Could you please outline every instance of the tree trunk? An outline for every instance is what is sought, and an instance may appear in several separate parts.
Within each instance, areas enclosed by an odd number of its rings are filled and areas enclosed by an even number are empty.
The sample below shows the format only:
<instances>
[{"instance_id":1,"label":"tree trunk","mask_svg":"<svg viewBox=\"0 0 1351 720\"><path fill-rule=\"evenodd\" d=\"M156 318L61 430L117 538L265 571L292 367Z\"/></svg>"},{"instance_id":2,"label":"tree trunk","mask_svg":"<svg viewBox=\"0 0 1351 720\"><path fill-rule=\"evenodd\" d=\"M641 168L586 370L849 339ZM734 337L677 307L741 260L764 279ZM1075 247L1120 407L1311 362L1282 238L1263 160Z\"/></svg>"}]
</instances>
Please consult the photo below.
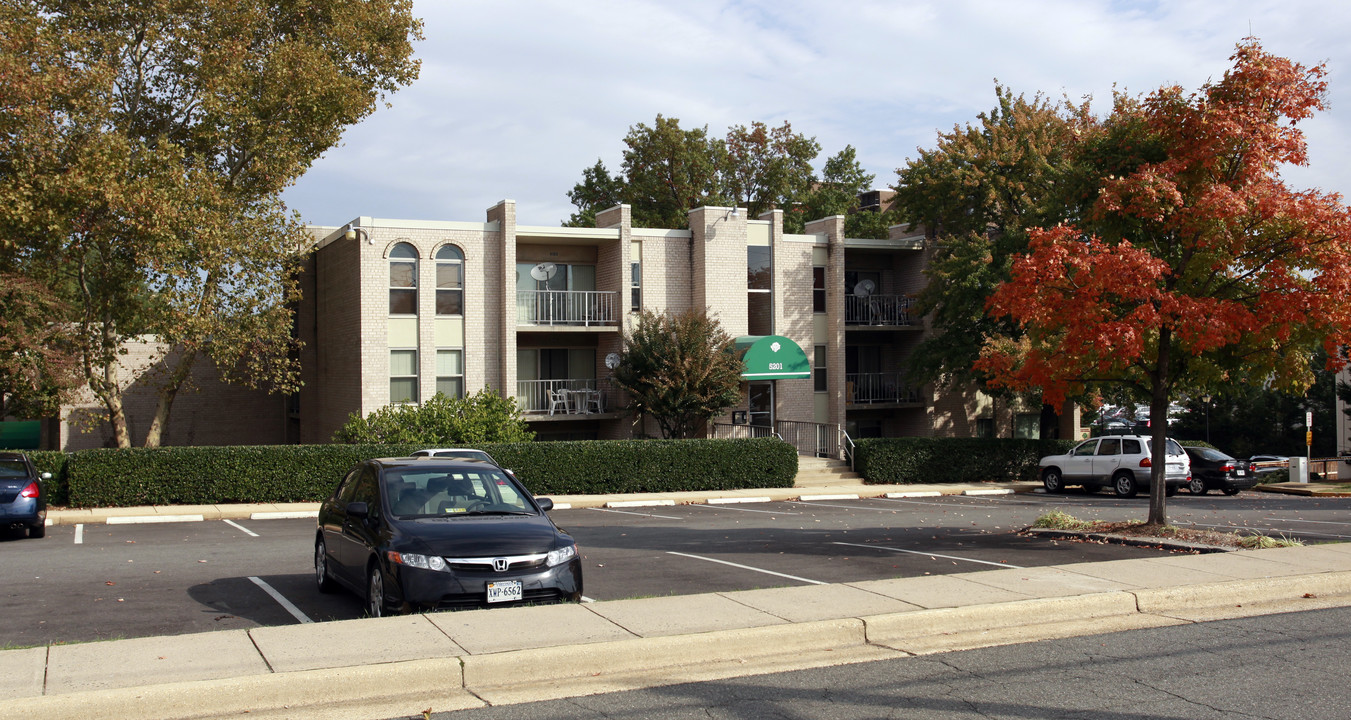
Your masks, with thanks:
<instances>
[{"instance_id":1,"label":"tree trunk","mask_svg":"<svg viewBox=\"0 0 1351 720\"><path fill-rule=\"evenodd\" d=\"M172 404L179 390L189 375L198 353L194 350L183 349L168 380L160 390L155 412L145 437L144 447L151 448L159 447L169 419Z\"/></svg>"},{"instance_id":2,"label":"tree trunk","mask_svg":"<svg viewBox=\"0 0 1351 720\"><path fill-rule=\"evenodd\" d=\"M1166 491L1168 412L1170 402L1168 376L1170 361L1171 332L1167 327L1160 329L1157 363L1153 376L1150 405L1151 453L1151 479L1149 513L1147 524L1161 526L1166 525Z\"/></svg>"}]
</instances>

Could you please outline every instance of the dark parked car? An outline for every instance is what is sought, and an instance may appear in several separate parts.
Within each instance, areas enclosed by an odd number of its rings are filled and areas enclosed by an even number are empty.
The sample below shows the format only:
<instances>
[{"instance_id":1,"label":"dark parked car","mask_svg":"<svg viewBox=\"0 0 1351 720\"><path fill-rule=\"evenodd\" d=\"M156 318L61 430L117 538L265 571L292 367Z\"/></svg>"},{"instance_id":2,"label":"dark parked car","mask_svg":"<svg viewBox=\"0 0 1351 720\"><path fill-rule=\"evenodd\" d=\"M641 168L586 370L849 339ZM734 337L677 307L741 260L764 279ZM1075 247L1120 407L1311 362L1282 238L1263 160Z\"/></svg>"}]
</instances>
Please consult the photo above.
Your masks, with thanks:
<instances>
[{"instance_id":1,"label":"dark parked car","mask_svg":"<svg viewBox=\"0 0 1351 720\"><path fill-rule=\"evenodd\" d=\"M1192 479L1188 486L1190 493L1197 495L1204 495L1210 490L1220 490L1226 495L1234 495L1244 489L1250 488L1257 484L1258 478L1249 461L1236 459L1218 450L1211 448L1189 446L1185 448L1191 462Z\"/></svg>"},{"instance_id":2,"label":"dark parked car","mask_svg":"<svg viewBox=\"0 0 1351 720\"><path fill-rule=\"evenodd\" d=\"M25 453L0 452L0 528L26 528L29 538L44 538L46 528L47 500L43 482L51 478L50 473L39 473Z\"/></svg>"},{"instance_id":3,"label":"dark parked car","mask_svg":"<svg viewBox=\"0 0 1351 720\"><path fill-rule=\"evenodd\" d=\"M549 498L534 498L521 484L494 464L479 460L427 458L381 458L358 463L339 483L332 496L320 505L314 555L318 589L327 593L342 584L364 598L369 616L412 611L580 601L583 592L581 563L573 538L555 526L545 513L554 506Z\"/></svg>"},{"instance_id":4,"label":"dark parked car","mask_svg":"<svg viewBox=\"0 0 1351 720\"><path fill-rule=\"evenodd\" d=\"M1289 463L1289 456L1273 455L1254 455L1249 458L1249 462L1253 470L1259 477L1278 474L1283 476L1288 473Z\"/></svg>"}]
</instances>

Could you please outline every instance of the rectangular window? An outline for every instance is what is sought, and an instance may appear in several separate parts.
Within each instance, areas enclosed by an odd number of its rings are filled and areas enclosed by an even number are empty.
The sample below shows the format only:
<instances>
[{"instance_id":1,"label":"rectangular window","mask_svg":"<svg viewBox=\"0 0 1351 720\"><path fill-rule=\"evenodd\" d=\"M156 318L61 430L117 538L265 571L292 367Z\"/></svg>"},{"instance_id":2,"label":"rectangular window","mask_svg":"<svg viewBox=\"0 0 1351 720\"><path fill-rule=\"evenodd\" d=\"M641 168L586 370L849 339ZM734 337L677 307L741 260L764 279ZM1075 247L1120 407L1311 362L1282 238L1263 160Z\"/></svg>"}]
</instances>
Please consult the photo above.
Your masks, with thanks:
<instances>
[{"instance_id":1,"label":"rectangular window","mask_svg":"<svg viewBox=\"0 0 1351 720\"><path fill-rule=\"evenodd\" d=\"M826 268L817 266L813 268L813 313L826 313Z\"/></svg>"},{"instance_id":2,"label":"rectangular window","mask_svg":"<svg viewBox=\"0 0 1351 720\"><path fill-rule=\"evenodd\" d=\"M436 266L437 282L436 300L437 306L436 315L463 315L463 302L462 265L457 263L438 263Z\"/></svg>"},{"instance_id":3,"label":"rectangular window","mask_svg":"<svg viewBox=\"0 0 1351 720\"><path fill-rule=\"evenodd\" d=\"M395 261L390 263L390 315L417 315L416 301L417 297L416 284L416 262L403 262Z\"/></svg>"},{"instance_id":4,"label":"rectangular window","mask_svg":"<svg viewBox=\"0 0 1351 720\"><path fill-rule=\"evenodd\" d=\"M1034 413L1020 413L1015 416L1014 437L1020 439L1040 439L1040 414Z\"/></svg>"},{"instance_id":5,"label":"rectangular window","mask_svg":"<svg viewBox=\"0 0 1351 720\"><path fill-rule=\"evenodd\" d=\"M634 261L631 265L631 312L638 312L641 308L641 263Z\"/></svg>"},{"instance_id":6,"label":"rectangular window","mask_svg":"<svg viewBox=\"0 0 1351 720\"><path fill-rule=\"evenodd\" d=\"M976 420L975 434L977 438L995 438L994 425L994 420L991 418L980 418Z\"/></svg>"},{"instance_id":7,"label":"rectangular window","mask_svg":"<svg viewBox=\"0 0 1351 720\"><path fill-rule=\"evenodd\" d=\"M438 349L436 357L436 384L437 392L445 395L450 398L458 399L464 397L463 362L463 351L459 349Z\"/></svg>"},{"instance_id":8,"label":"rectangular window","mask_svg":"<svg viewBox=\"0 0 1351 720\"><path fill-rule=\"evenodd\" d=\"M749 336L773 335L772 259L772 248L765 246L747 246L748 307L747 326Z\"/></svg>"},{"instance_id":9,"label":"rectangular window","mask_svg":"<svg viewBox=\"0 0 1351 720\"><path fill-rule=\"evenodd\" d=\"M417 350L390 350L390 403L418 403L418 367Z\"/></svg>"},{"instance_id":10,"label":"rectangular window","mask_svg":"<svg viewBox=\"0 0 1351 720\"><path fill-rule=\"evenodd\" d=\"M816 345L814 348L814 364L813 368L814 392L825 392L827 389L827 354L825 345Z\"/></svg>"}]
</instances>

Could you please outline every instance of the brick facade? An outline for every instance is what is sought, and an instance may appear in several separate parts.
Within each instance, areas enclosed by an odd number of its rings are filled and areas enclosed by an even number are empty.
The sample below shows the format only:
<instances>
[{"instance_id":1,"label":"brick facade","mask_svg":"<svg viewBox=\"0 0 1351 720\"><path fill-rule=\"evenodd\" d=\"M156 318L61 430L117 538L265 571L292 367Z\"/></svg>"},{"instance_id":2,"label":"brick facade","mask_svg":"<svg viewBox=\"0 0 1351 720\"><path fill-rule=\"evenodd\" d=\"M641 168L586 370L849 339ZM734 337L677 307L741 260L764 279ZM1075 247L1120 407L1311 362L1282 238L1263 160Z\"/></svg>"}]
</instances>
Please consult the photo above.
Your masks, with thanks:
<instances>
[{"instance_id":1,"label":"brick facade","mask_svg":"<svg viewBox=\"0 0 1351 720\"><path fill-rule=\"evenodd\" d=\"M843 215L808 222L804 235L785 235L781 210L750 220L743 209L704 207L689 212L689 230L633 228L630 207L622 205L598 213L594 229L518 226L515 201L504 200L486 211L484 223L357 218L344 227L316 230L322 237L305 263L297 319L304 385L293 400L255 396L212 382L209 366L195 376L204 390L177 400L166 444L326 443L351 414L365 415L391 402L391 350L416 350L417 401L432 397L437 387L437 350L463 350L463 390L467 395L485 387L535 403L526 417L541 438L619 438L658 432L653 422L641 428L619 410L628 402L610 386L605 356L622 351L622 332L632 326L632 264L637 263L642 308L661 313L705 308L733 338L760 324L796 343L814 364L818 345L824 349L824 390L817 389L814 378L775 380L774 419L844 426L854 435L974 436L980 420L989 417L998 436L1012 436L1015 416L1024 410L960 389L925 387L916 395L901 392L900 372L927 330L923 318L859 321L848 277L876 277L875 302L892 303L921 291L933 243L897 227L888 241L846 239ZM437 252L450 244L462 255L463 316L437 316ZM404 243L416 254L416 314L391 315L390 252ZM589 386L605 393L602 413L549 412L543 388ZM773 281L768 304L748 302L747 259L750 245L769 249ZM517 277L542 262L570 270L546 282ZM62 447L102 445L102 437L63 430ZM825 268L825 312L813 309L814 268ZM132 402L133 430L147 417L139 399ZM1077 432L1077 411L1062 422L1062 437ZM151 355L131 355L129 371L138 373ZM760 323L747 316L751 307L765 307ZM531 316L547 305L548 318Z\"/></svg>"}]
</instances>

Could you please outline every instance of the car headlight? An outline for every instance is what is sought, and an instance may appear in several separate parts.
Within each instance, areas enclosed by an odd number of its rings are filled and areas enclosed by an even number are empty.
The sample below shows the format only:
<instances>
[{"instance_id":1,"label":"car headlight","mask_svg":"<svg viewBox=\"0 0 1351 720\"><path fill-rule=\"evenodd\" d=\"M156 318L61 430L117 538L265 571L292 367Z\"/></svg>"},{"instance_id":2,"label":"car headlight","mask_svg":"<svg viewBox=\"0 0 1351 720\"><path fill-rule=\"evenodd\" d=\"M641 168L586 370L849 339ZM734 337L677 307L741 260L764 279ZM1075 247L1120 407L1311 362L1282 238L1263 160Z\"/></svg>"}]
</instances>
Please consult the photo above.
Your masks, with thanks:
<instances>
[{"instance_id":1,"label":"car headlight","mask_svg":"<svg viewBox=\"0 0 1351 720\"><path fill-rule=\"evenodd\" d=\"M400 553L393 551L389 551L386 556L391 562L415 568L437 571L445 571L447 567L445 560L439 556L429 556L411 553Z\"/></svg>"},{"instance_id":2,"label":"car headlight","mask_svg":"<svg viewBox=\"0 0 1351 720\"><path fill-rule=\"evenodd\" d=\"M547 556L547 564L551 567L562 564L576 557L576 544L563 547L549 552Z\"/></svg>"}]
</instances>

